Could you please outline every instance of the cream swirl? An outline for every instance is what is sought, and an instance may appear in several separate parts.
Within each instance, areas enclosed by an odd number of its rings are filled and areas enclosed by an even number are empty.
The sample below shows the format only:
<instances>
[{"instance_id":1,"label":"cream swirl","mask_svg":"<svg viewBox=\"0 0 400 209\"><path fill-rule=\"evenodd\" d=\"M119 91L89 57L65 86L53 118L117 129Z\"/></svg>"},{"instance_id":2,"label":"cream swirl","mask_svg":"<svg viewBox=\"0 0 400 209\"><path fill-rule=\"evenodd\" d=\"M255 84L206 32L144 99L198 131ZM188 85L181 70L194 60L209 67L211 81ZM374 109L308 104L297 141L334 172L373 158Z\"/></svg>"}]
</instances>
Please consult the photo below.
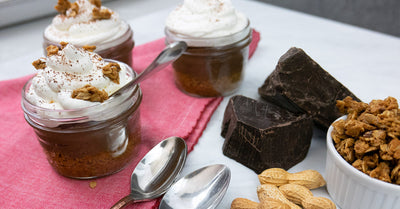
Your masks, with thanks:
<instances>
[{"instance_id":1,"label":"cream swirl","mask_svg":"<svg viewBox=\"0 0 400 209\"><path fill-rule=\"evenodd\" d=\"M75 16L68 16L68 10L66 15L60 14L54 17L51 24L47 26L44 32L44 37L55 44L64 41L78 46L89 45L94 45L98 46L97 50L103 50L101 45L117 39L123 35L129 30L129 26L126 22L122 21L116 12L112 12L111 18L109 19L94 20L92 12L96 6L85 0L80 0L76 1L79 7L79 13ZM109 9L103 6L102 5L101 9Z\"/></svg>"},{"instance_id":2,"label":"cream swirl","mask_svg":"<svg viewBox=\"0 0 400 209\"><path fill-rule=\"evenodd\" d=\"M93 102L77 99L71 97L72 92L76 89L81 88L87 84L91 85L110 94L117 90L132 79L129 75L125 66L120 64L121 69L119 73L119 84L112 82L108 77L104 76L102 68L108 64L108 63L95 53L90 52L79 48L75 48L73 45L69 44L56 54L42 59L40 59L46 63L45 69L39 69L38 72L34 78L26 96L29 101L34 105L50 109L76 109L91 106L96 103Z\"/></svg>"},{"instance_id":3,"label":"cream swirl","mask_svg":"<svg viewBox=\"0 0 400 209\"><path fill-rule=\"evenodd\" d=\"M237 11L233 6L230 0L184 0L183 4L179 6L173 11L169 15L166 21L166 27L172 32L191 37L206 38L215 38L230 35L238 32L244 29L248 24L248 18L242 13Z\"/></svg>"}]
</instances>

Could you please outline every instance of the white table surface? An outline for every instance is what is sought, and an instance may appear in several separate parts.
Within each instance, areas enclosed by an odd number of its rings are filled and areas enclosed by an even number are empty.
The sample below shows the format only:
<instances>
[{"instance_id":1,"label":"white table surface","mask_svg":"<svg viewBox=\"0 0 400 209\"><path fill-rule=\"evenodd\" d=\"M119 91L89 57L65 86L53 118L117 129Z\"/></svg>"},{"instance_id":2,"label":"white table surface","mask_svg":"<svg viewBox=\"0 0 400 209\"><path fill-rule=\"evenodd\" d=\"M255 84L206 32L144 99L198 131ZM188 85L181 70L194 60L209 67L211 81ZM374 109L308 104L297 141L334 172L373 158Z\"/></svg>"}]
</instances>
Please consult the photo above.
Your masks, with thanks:
<instances>
[{"instance_id":1,"label":"white table surface","mask_svg":"<svg viewBox=\"0 0 400 209\"><path fill-rule=\"evenodd\" d=\"M293 46L301 48L333 76L347 87L356 95L365 102L375 99L383 99L390 95L400 100L399 82L400 74L400 38L297 12L254 1L242 0L233 0L233 4L241 11L248 15L252 26L261 33L261 40L257 50L248 64L244 82L237 94L258 99L257 89L274 69L280 56ZM251 170L222 154L222 147L224 139L220 136L221 127L224 111L230 97L226 97L213 115L198 143L190 154L182 175L206 165L218 163L227 165L231 170L232 176L229 188L224 198L218 208L229 208L232 200L237 197L242 197L257 201L256 188L259 184L257 175ZM51 18L45 18L36 21L0 29L0 81L34 73L31 62L42 55L42 32L45 26L50 23ZM119 12L122 18L128 21L135 33L134 38L137 45L142 44L163 37L163 28L165 19L168 14L181 0L121 0L106 3L107 6ZM295 172L307 169L315 169L324 175L326 150L325 145L325 132L315 129L310 149L305 159L288 171ZM313 191L315 195L329 197L325 187Z\"/></svg>"}]
</instances>

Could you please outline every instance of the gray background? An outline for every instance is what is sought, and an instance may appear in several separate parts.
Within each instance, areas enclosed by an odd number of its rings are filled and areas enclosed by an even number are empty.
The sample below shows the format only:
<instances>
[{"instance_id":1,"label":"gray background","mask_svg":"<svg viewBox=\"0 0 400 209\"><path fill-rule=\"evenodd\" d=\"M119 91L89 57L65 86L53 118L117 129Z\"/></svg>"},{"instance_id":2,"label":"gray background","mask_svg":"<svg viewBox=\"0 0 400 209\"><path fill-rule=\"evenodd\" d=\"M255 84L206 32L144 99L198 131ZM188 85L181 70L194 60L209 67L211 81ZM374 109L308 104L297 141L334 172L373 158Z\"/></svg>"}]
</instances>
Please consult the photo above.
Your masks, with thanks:
<instances>
[{"instance_id":1,"label":"gray background","mask_svg":"<svg viewBox=\"0 0 400 209\"><path fill-rule=\"evenodd\" d=\"M339 21L385 33L400 37L400 0L257 0L259 1L315 15ZM0 0L0 28L46 16L55 14L54 7L56 0ZM103 2L116 0L102 0ZM145 1L143 0L134 0L137 1Z\"/></svg>"},{"instance_id":2,"label":"gray background","mask_svg":"<svg viewBox=\"0 0 400 209\"><path fill-rule=\"evenodd\" d=\"M304 12L323 17L358 26L393 35L400 37L400 0L257 0L264 2L283 7Z\"/></svg>"}]
</instances>

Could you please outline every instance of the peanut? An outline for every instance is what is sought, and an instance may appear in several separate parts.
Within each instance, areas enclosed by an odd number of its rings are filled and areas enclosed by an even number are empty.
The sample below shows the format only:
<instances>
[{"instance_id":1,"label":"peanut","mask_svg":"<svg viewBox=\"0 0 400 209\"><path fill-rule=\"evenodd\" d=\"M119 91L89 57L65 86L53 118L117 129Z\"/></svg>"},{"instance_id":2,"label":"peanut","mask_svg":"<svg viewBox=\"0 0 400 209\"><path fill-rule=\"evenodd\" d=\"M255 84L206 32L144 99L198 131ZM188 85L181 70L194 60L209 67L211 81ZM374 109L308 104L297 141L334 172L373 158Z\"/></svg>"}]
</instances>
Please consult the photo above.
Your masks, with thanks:
<instances>
[{"instance_id":1,"label":"peanut","mask_svg":"<svg viewBox=\"0 0 400 209\"><path fill-rule=\"evenodd\" d=\"M270 198L265 198L267 199L263 202L259 203L243 198L237 198L233 200L231 205L231 209L290 209L289 205L285 204L278 200Z\"/></svg>"},{"instance_id":2,"label":"peanut","mask_svg":"<svg viewBox=\"0 0 400 209\"><path fill-rule=\"evenodd\" d=\"M273 184L279 186L286 184L296 184L304 186L310 189L314 189L325 185L326 183L321 174L314 170L305 170L300 172L294 173L290 173L280 168L272 168L264 171L258 175L259 180L261 184Z\"/></svg>"},{"instance_id":3,"label":"peanut","mask_svg":"<svg viewBox=\"0 0 400 209\"><path fill-rule=\"evenodd\" d=\"M290 206L288 204L284 203L279 200L271 198L267 198L263 200L265 201L260 202L258 205L257 209L290 209Z\"/></svg>"},{"instance_id":4,"label":"peanut","mask_svg":"<svg viewBox=\"0 0 400 209\"><path fill-rule=\"evenodd\" d=\"M259 203L252 201L248 199L242 198L237 198L233 200L231 204L231 209L256 209L258 207Z\"/></svg>"},{"instance_id":5,"label":"peanut","mask_svg":"<svg viewBox=\"0 0 400 209\"><path fill-rule=\"evenodd\" d=\"M336 209L335 205L332 201L327 198L321 197L314 197L312 193L309 189L304 186L295 184L286 184L279 187L279 190L283 193L286 198L296 204L301 205L302 205L304 209Z\"/></svg>"},{"instance_id":6,"label":"peanut","mask_svg":"<svg viewBox=\"0 0 400 209\"><path fill-rule=\"evenodd\" d=\"M264 184L257 187L257 191L258 197L261 202L266 202L271 199L270 198L281 201L283 204L287 204L290 208L291 209L301 209L301 208L288 200L284 195L278 188L277 186L270 184Z\"/></svg>"}]
</instances>

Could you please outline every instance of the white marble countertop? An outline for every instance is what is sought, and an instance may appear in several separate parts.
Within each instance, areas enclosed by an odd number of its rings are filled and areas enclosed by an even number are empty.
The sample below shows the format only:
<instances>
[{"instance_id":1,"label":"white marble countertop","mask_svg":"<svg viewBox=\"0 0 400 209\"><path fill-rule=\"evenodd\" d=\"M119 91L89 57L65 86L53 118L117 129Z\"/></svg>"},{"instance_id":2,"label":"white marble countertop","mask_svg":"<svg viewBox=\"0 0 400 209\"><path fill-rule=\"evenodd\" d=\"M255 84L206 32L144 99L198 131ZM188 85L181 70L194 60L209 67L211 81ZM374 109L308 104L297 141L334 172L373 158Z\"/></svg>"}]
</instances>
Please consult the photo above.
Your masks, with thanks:
<instances>
[{"instance_id":1,"label":"white marble countertop","mask_svg":"<svg viewBox=\"0 0 400 209\"><path fill-rule=\"evenodd\" d=\"M261 32L261 40L257 50L248 64L244 82L237 94L241 94L255 99L259 98L257 91L266 78L274 69L280 56L293 46L301 48L332 75L365 102L375 99L383 99L390 95L400 100L399 82L400 74L400 38L395 37L301 13L273 6L259 2L246 0L233 0L234 5L240 10L249 16L252 27ZM206 165L218 163L225 164L231 169L232 175L230 186L224 198L218 208L229 208L232 200L237 197L242 197L257 201L256 188L259 184L256 173L222 154L223 139L220 135L223 113L230 97L226 97L213 115L206 129L194 149L189 156L183 172L185 174ZM0 81L34 73L31 62L42 55L42 32L45 26L50 23L51 18L45 18L36 21L0 29ZM107 6L119 12L122 17L129 23L135 32L134 38L137 45L142 44L163 37L163 27L166 16L181 0L120 0L106 3ZM305 160L288 171L295 172L306 169L316 169L324 175L326 150L325 145L325 132L315 129L310 150ZM313 191L315 195L329 197L325 187Z\"/></svg>"}]
</instances>

